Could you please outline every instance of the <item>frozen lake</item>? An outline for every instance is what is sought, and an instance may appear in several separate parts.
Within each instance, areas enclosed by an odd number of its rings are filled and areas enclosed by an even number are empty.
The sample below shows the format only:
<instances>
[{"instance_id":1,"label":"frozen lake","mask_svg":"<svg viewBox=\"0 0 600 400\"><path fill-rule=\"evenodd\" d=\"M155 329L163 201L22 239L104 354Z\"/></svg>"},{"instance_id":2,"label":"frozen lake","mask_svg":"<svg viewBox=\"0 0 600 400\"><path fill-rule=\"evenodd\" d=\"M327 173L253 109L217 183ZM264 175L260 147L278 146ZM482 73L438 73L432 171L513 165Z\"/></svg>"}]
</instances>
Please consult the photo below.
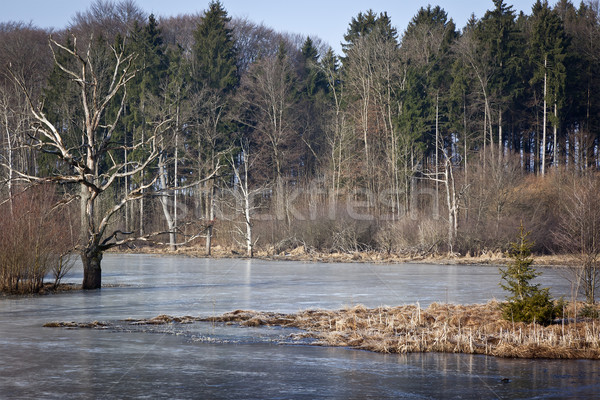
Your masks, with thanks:
<instances>
[{"instance_id":1,"label":"frozen lake","mask_svg":"<svg viewBox=\"0 0 600 400\"><path fill-rule=\"evenodd\" d=\"M481 303L493 298L504 299L497 268L488 266L333 264L237 260L109 254L103 259L103 284L123 285L92 291L23 298L0 298L0 398L230 398L282 399L291 398L329 398L333 399L394 398L428 399L445 398L485 399L506 398L591 398L600 394L600 361L513 360L471 355L437 354L384 355L348 349L287 345L292 330L276 328L244 328L205 323L137 328L132 331L42 328L49 321L109 321L125 327L124 318L147 318L162 314L208 316L238 309L289 312L310 308L334 309L360 304L371 307L417 303L424 307L432 302ZM552 295L570 297L571 287L558 270L543 270L542 285L551 287ZM81 271L76 268L66 281L81 282Z\"/></svg>"}]
</instances>

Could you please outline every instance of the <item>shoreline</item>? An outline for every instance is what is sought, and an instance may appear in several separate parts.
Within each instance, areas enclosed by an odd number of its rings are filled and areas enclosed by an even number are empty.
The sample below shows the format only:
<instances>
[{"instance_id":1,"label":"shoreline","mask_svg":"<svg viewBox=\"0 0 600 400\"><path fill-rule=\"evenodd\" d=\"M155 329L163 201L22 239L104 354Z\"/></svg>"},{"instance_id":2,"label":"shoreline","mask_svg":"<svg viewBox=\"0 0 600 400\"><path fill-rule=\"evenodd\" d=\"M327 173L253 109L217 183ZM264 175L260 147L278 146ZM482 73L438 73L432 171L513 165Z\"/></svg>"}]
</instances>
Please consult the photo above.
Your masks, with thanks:
<instances>
[{"instance_id":1,"label":"shoreline","mask_svg":"<svg viewBox=\"0 0 600 400\"><path fill-rule=\"evenodd\" d=\"M242 329L246 327L273 326L299 329L305 332L292 334L294 338L314 340L308 345L336 347L343 347L380 353L394 353L399 354L427 352L477 354L506 358L539 359L581 359L600 360L600 326L597 319L571 318L575 313L573 305L565 306L563 318L547 326L531 323L513 322L502 319L499 302L491 301L484 304L463 305L435 303L424 309L417 304L392 307L367 308L361 305L336 310L310 309L291 314L245 310L236 310L218 316L204 317L158 315L148 319L126 319L118 322L139 326L171 325L205 322L236 325ZM82 323L53 321L43 325L50 328L115 329L115 325L110 322L96 321ZM593 307L600 314L600 305Z\"/></svg>"},{"instance_id":2,"label":"shoreline","mask_svg":"<svg viewBox=\"0 0 600 400\"><path fill-rule=\"evenodd\" d=\"M501 266L511 261L502 252L490 252L480 256L462 255L404 255L367 251L348 253L327 253L311 251L307 251L301 246L289 251L277 253L272 250L263 250L257 251L252 259L271 261L315 262L328 263L363 263L386 264L402 264L406 263L419 264L465 265L480 265ZM145 246L132 249L114 249L106 253L126 254L177 255L200 258L229 259L251 259L238 249L216 245L212 249L211 254L207 255L203 247L184 247L173 251L166 248ZM577 266L577 259L571 255L534 255L534 266L539 267L558 268Z\"/></svg>"}]
</instances>

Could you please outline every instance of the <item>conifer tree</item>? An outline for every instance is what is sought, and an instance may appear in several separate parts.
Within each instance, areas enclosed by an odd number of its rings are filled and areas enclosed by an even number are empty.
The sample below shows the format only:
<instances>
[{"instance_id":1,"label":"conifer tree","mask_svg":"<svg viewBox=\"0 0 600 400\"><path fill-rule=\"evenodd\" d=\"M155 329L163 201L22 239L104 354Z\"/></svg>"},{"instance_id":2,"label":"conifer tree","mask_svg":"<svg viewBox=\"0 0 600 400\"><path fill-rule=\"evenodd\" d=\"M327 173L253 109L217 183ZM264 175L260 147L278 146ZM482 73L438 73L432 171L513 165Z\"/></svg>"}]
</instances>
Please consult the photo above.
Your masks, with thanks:
<instances>
[{"instance_id":1,"label":"conifer tree","mask_svg":"<svg viewBox=\"0 0 600 400\"><path fill-rule=\"evenodd\" d=\"M195 84L200 87L205 86L223 92L231 91L238 85L239 79L236 61L236 50L232 31L228 26L231 19L227 14L220 1L212 1L194 33L192 72L192 78Z\"/></svg>"},{"instance_id":2,"label":"conifer tree","mask_svg":"<svg viewBox=\"0 0 600 400\"><path fill-rule=\"evenodd\" d=\"M497 124L498 152L500 157L504 152L505 136L503 132L505 123L504 118L506 112L514 98L520 89L517 71L521 67L522 61L519 56L522 52L520 48L519 33L516 26L515 13L511 6L507 5L504 0L493 0L495 9L487 11L477 26L476 33L484 50L489 55L493 72L490 76L487 90L491 97L486 113L490 128L489 134L492 145L494 140L490 122L495 120ZM496 104L495 111L491 103L493 99Z\"/></svg>"},{"instance_id":3,"label":"conifer tree","mask_svg":"<svg viewBox=\"0 0 600 400\"><path fill-rule=\"evenodd\" d=\"M329 122L324 118L325 111L329 106L327 78L319 62L320 55L311 38L307 37L300 51L301 63L301 70L298 78L299 101L301 105L298 109L301 129L300 134L302 138L302 159L301 163L303 173L309 176L316 173L318 165L321 161L317 155L322 154L325 144L325 125Z\"/></svg>"},{"instance_id":4,"label":"conifer tree","mask_svg":"<svg viewBox=\"0 0 600 400\"><path fill-rule=\"evenodd\" d=\"M566 80L565 58L567 41L564 31L563 23L557 13L550 9L547 0L537 0L533 7L532 22L532 34L529 49L530 61L533 66L533 76L530 83L541 85L543 103L542 107L542 148L540 172L544 174L546 170L546 154L548 146L547 124L550 120L554 126L553 161L557 165L558 147L557 133L559 124L559 113L564 103L564 95ZM548 116L548 107L552 107L551 116Z\"/></svg>"},{"instance_id":5,"label":"conifer tree","mask_svg":"<svg viewBox=\"0 0 600 400\"><path fill-rule=\"evenodd\" d=\"M371 33L374 28L376 23L377 16L371 9L364 13L360 12L355 18L353 17L348 28L347 32L344 36L345 43L342 44L343 53L347 54L351 47L357 42L359 38L363 37Z\"/></svg>"},{"instance_id":6,"label":"conifer tree","mask_svg":"<svg viewBox=\"0 0 600 400\"><path fill-rule=\"evenodd\" d=\"M301 52L303 64L303 91L310 100L314 100L319 93L325 93L327 89L327 83L326 78L319 65L319 55L318 51L315 47L313 41L310 37L307 37L301 49Z\"/></svg>"},{"instance_id":7,"label":"conifer tree","mask_svg":"<svg viewBox=\"0 0 600 400\"><path fill-rule=\"evenodd\" d=\"M529 234L521 224L516 242L511 243L511 248L508 255L511 260L508 266L500 269L502 280L500 287L512 294L507 298L508 302L502 305L503 318L514 321L522 321L527 323L536 322L542 324L549 324L557 315L558 311L550 297L548 288L540 288L540 284L535 284L531 281L540 275L532 265L534 260L531 256L531 251L533 244L528 238Z\"/></svg>"},{"instance_id":8,"label":"conifer tree","mask_svg":"<svg viewBox=\"0 0 600 400\"><path fill-rule=\"evenodd\" d=\"M233 145L233 139L230 134L232 129L231 118L227 114L232 93L239 83L236 48L232 31L229 27L230 19L220 1L212 1L199 24L194 32L194 42L192 50L191 73L191 84L195 100L195 110L197 118L196 147L195 151L198 162L198 171L200 176L208 176L217 166L219 153ZM214 181L205 181L204 187L198 193L204 203L205 217L208 222L206 246L206 253L210 254L214 217L214 194L215 190Z\"/></svg>"},{"instance_id":9,"label":"conifer tree","mask_svg":"<svg viewBox=\"0 0 600 400\"><path fill-rule=\"evenodd\" d=\"M162 38L162 33L154 16L150 14L147 25L140 25L136 20L131 34L132 40L127 46L130 53L135 54L134 65L137 71L135 77L127 86L127 100L123 120L125 127L125 135L123 141L125 146L131 146L144 141L147 137L154 117L149 107L150 100L159 95L161 83L164 79L168 66L168 60L165 54L166 48ZM138 227L140 234L144 235L145 215L145 200L142 196L139 202L139 214ZM133 182L126 182L126 186L133 183L137 187L144 185L146 171L141 171L139 175L132 178ZM147 155L141 154L138 148L123 156L131 160L144 159ZM127 191L131 190L128 186Z\"/></svg>"}]
</instances>

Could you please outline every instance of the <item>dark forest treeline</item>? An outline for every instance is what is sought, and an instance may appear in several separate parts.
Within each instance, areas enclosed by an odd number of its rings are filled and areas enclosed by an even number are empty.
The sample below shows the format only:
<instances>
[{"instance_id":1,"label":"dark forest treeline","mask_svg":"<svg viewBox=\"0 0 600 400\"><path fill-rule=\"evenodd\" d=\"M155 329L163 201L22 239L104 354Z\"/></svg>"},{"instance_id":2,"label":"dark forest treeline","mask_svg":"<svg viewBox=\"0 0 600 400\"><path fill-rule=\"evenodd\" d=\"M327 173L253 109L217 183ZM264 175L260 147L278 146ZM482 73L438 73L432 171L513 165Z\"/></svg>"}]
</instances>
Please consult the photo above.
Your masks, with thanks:
<instances>
[{"instance_id":1,"label":"dark forest treeline","mask_svg":"<svg viewBox=\"0 0 600 400\"><path fill-rule=\"evenodd\" d=\"M57 181L57 196L85 197L76 184L92 178L88 190L98 187L98 206L87 207L89 232L98 224L103 226L95 245L102 249L130 233L143 238L151 232L169 231L164 237L173 247L193 234L191 224L200 221L208 253L214 240L224 245L240 245L251 255L255 246L279 252L299 245L323 251L373 250L417 254L440 251L477 254L505 249L521 220L533 232L538 252L576 251L573 223L578 205L582 224L597 217L593 203L600 157L600 10L597 1L549 3L537 0L529 14L516 14L504 0L494 0L484 16L459 29L441 7L421 7L405 29L393 26L392 16L368 10L352 19L343 37L343 54L337 55L318 38L286 35L244 19L230 19L222 3L213 1L204 12L156 20L130 0L115 3L100 1L75 16L66 30L48 32L23 23L0 24L0 155L3 166L2 207L9 207L30 181ZM89 125L84 101L112 90L115 78L125 80L101 107L96 125ZM38 132L52 124L60 146ZM78 171L76 164L87 156L94 168ZM82 84L75 78L80 68L94 78ZM102 144L92 152L88 135L95 135ZM102 217L116 205L105 232Z\"/></svg>"}]
</instances>

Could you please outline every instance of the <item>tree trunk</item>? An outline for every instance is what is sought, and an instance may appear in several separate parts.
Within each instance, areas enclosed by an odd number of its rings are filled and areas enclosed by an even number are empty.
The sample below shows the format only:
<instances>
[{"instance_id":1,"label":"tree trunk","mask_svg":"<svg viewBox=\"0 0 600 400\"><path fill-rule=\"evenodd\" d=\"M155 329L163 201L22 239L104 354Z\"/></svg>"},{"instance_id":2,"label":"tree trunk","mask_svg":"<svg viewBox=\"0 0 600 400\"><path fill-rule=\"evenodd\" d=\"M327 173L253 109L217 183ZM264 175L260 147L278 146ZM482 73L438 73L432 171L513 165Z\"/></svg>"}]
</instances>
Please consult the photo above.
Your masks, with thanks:
<instances>
[{"instance_id":1,"label":"tree trunk","mask_svg":"<svg viewBox=\"0 0 600 400\"><path fill-rule=\"evenodd\" d=\"M439 202L439 156L438 151L441 144L439 136L439 90L436 96L436 104L435 127L435 172L436 176L435 187L435 195L436 209Z\"/></svg>"},{"instance_id":2,"label":"tree trunk","mask_svg":"<svg viewBox=\"0 0 600 400\"><path fill-rule=\"evenodd\" d=\"M483 134L483 169L482 173L486 172L484 171L486 167L487 147L487 105L484 109L484 113Z\"/></svg>"},{"instance_id":3,"label":"tree trunk","mask_svg":"<svg viewBox=\"0 0 600 400\"><path fill-rule=\"evenodd\" d=\"M173 197L174 195L173 204L173 228L175 232L178 225L178 165L179 161L178 152L178 131L179 109L178 105L177 111L177 115L175 137L175 147L174 158L175 156L174 165L174 182ZM176 243L176 235L174 232L174 239Z\"/></svg>"},{"instance_id":4,"label":"tree trunk","mask_svg":"<svg viewBox=\"0 0 600 400\"><path fill-rule=\"evenodd\" d=\"M252 233L251 212L251 208L249 194L247 185L247 181L243 184L245 185L244 196L244 210L246 230L246 238L247 255L250 259L253 257L253 244Z\"/></svg>"},{"instance_id":5,"label":"tree trunk","mask_svg":"<svg viewBox=\"0 0 600 400\"><path fill-rule=\"evenodd\" d=\"M547 122L547 72L545 72L544 77L544 87L543 110L543 116L542 137L541 160L541 175L544 176L545 174L545 158L546 152ZM547 59L545 59L544 65L545 69L547 65Z\"/></svg>"},{"instance_id":6,"label":"tree trunk","mask_svg":"<svg viewBox=\"0 0 600 400\"><path fill-rule=\"evenodd\" d=\"M142 236L144 235L144 213L145 215L144 208L144 189L142 189L141 192L141 196L139 200L139 235ZM145 183L144 177L144 170L143 172L142 170L140 179L141 179L140 185L143 187ZM142 128L142 134L141 143L144 143L145 139L145 132ZM143 102L142 104L142 114L143 112Z\"/></svg>"},{"instance_id":7,"label":"tree trunk","mask_svg":"<svg viewBox=\"0 0 600 400\"><path fill-rule=\"evenodd\" d=\"M128 152L126 147L124 153L125 172L124 183L124 196L127 196L129 192L129 177L127 174ZM130 227L129 218L129 204L126 204L124 208L125 214L125 231L129 231ZM125 147L127 146L126 134L125 137Z\"/></svg>"},{"instance_id":8,"label":"tree trunk","mask_svg":"<svg viewBox=\"0 0 600 400\"><path fill-rule=\"evenodd\" d=\"M10 214L13 215L13 192L12 188L13 178L13 156L12 141L8 118L8 110L5 110L4 115L6 134L7 138L8 156L8 178L7 183Z\"/></svg>"},{"instance_id":9,"label":"tree trunk","mask_svg":"<svg viewBox=\"0 0 600 400\"><path fill-rule=\"evenodd\" d=\"M139 201L139 235L142 236L144 235L144 191L142 188L141 193L141 195ZM143 172L142 173L141 184L143 187L144 183Z\"/></svg>"},{"instance_id":10,"label":"tree trunk","mask_svg":"<svg viewBox=\"0 0 600 400\"><path fill-rule=\"evenodd\" d=\"M211 255L212 243L213 230L214 216L214 184L212 181L208 183L210 186L207 192L207 218L209 219L208 224L206 235L206 240L205 245L206 251L206 255L209 256Z\"/></svg>"},{"instance_id":11,"label":"tree trunk","mask_svg":"<svg viewBox=\"0 0 600 400\"><path fill-rule=\"evenodd\" d=\"M168 189L167 182L168 184L167 174L164 157L162 154L159 157L159 164L158 162L160 178L159 177L159 182L161 193L159 197L165 219L166 220L169 232L169 238L170 250L174 251L177 249L176 242L175 224L169 207L170 203L169 195L167 191Z\"/></svg>"},{"instance_id":12,"label":"tree trunk","mask_svg":"<svg viewBox=\"0 0 600 400\"><path fill-rule=\"evenodd\" d=\"M86 248L81 254L81 257L83 265L83 273L84 275L82 287L85 290L101 289L101 268L102 252L94 246L91 250Z\"/></svg>"},{"instance_id":13,"label":"tree trunk","mask_svg":"<svg viewBox=\"0 0 600 400\"><path fill-rule=\"evenodd\" d=\"M503 136L503 128L502 123L503 125L502 113L502 109L503 108L499 107L499 111L498 118L499 118L498 125L498 135L499 133L498 148L499 153L498 156L499 162L501 162L504 152L503 141L504 143Z\"/></svg>"},{"instance_id":14,"label":"tree trunk","mask_svg":"<svg viewBox=\"0 0 600 400\"><path fill-rule=\"evenodd\" d=\"M555 122L553 128L553 166L557 169L559 165L558 152L558 141L557 137L558 131L557 126L558 128L558 115L557 104L555 101L554 106L554 112Z\"/></svg>"},{"instance_id":15,"label":"tree trunk","mask_svg":"<svg viewBox=\"0 0 600 400\"><path fill-rule=\"evenodd\" d=\"M464 181L466 184L469 182L468 175L468 156L467 152L468 148L467 137L467 127L466 104L466 97L463 93L463 126L464 156ZM468 206L465 209L465 220L468 220Z\"/></svg>"}]
</instances>

